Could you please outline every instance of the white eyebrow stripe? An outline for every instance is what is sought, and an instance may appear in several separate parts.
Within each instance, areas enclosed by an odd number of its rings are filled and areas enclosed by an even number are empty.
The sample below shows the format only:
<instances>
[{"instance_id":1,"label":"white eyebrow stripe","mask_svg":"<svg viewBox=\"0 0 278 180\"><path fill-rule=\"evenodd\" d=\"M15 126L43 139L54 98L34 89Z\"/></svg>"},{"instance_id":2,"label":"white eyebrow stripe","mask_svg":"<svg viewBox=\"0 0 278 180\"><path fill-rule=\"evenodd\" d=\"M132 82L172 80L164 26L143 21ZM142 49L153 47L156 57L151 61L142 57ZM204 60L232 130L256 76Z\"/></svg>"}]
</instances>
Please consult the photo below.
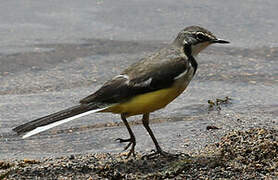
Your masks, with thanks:
<instances>
[{"instance_id":1,"label":"white eyebrow stripe","mask_svg":"<svg viewBox=\"0 0 278 180\"><path fill-rule=\"evenodd\" d=\"M183 33L190 34L203 34L203 35L208 37L212 39L215 39L215 37L207 33L201 32L202 31L193 32L183 31Z\"/></svg>"}]
</instances>

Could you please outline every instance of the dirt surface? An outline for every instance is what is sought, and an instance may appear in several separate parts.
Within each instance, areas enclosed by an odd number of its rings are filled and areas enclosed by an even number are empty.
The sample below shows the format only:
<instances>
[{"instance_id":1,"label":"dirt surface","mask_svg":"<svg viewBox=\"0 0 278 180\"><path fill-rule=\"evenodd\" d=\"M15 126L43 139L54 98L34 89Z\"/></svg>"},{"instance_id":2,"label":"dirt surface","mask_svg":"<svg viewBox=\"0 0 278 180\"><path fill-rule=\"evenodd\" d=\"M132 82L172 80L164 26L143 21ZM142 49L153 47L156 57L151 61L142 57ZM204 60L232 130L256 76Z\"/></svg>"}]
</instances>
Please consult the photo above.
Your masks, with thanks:
<instances>
[{"instance_id":1,"label":"dirt surface","mask_svg":"<svg viewBox=\"0 0 278 180\"><path fill-rule=\"evenodd\" d=\"M278 131L273 129L269 130L256 128L245 131L233 131L222 137L218 143L209 145L197 154L178 154L177 157L165 157L159 156L149 159L145 154L137 153L136 158L126 159L126 153L116 154L104 153L93 154L73 155L56 158L47 158L39 160L27 159L19 161L0 161L0 178L13 179L37 178L48 179L119 179L123 178L128 179L164 179L168 178L183 179L215 179L219 178L230 179L272 179L278 176Z\"/></svg>"}]
</instances>

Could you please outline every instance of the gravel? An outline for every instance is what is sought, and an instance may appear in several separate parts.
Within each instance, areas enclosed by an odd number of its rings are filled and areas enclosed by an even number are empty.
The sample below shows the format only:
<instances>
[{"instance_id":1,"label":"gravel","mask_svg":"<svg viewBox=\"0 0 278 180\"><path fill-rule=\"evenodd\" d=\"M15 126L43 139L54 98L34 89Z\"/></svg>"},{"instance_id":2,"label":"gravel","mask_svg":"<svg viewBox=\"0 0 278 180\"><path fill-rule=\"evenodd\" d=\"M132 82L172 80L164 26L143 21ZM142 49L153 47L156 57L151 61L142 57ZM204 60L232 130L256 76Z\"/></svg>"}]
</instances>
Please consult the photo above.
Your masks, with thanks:
<instances>
[{"instance_id":1,"label":"gravel","mask_svg":"<svg viewBox=\"0 0 278 180\"><path fill-rule=\"evenodd\" d=\"M168 158L159 156L152 159L148 159L141 153L137 153L135 158L125 159L127 153L111 154L107 153L93 154L84 154L65 156L57 158L46 158L38 160L29 159L9 161L0 161L0 179L97 179L166 179L164 178L186 179L273 179L278 177L278 130L272 129L255 128L243 131L232 131L221 138L219 142L207 146L198 153L193 153L190 155L181 154L177 157L173 158Z\"/></svg>"}]
</instances>

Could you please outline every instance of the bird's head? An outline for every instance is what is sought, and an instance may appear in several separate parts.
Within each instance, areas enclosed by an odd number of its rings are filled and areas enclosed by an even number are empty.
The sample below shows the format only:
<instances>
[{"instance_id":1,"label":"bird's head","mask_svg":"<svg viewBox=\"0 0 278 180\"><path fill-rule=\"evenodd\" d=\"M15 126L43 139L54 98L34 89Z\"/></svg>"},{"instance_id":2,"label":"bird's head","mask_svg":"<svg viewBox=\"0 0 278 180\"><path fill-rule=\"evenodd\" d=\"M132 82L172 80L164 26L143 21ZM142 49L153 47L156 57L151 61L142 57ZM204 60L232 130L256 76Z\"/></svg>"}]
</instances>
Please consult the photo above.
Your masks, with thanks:
<instances>
[{"instance_id":1,"label":"bird's head","mask_svg":"<svg viewBox=\"0 0 278 180\"><path fill-rule=\"evenodd\" d=\"M190 26L188 27L187 27L180 32L179 33L177 37L173 42L175 45L184 49L186 55L195 56L202 50L206 48L208 46L215 43L223 43L221 44L229 43L229 42L224 40L218 39L209 31L201 27L197 26Z\"/></svg>"}]
</instances>

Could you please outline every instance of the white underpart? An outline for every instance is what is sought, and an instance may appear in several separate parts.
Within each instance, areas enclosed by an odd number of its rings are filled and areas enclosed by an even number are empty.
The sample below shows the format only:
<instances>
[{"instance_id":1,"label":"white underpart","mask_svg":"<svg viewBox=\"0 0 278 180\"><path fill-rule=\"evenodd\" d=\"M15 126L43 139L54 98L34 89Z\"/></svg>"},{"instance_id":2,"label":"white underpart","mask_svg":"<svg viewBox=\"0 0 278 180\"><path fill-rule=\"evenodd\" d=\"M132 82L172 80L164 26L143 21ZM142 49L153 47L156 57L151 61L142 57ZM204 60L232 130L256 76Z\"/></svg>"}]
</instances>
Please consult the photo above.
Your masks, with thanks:
<instances>
[{"instance_id":1,"label":"white underpart","mask_svg":"<svg viewBox=\"0 0 278 180\"><path fill-rule=\"evenodd\" d=\"M98 112L107 108L106 106L105 108L97 109L85 112L68 118L64 119L60 121L55 122L44 126L38 127L30 131L21 137L24 139L27 138L31 136L47 130L57 126L68 122L81 117L88 115L92 113Z\"/></svg>"}]
</instances>

